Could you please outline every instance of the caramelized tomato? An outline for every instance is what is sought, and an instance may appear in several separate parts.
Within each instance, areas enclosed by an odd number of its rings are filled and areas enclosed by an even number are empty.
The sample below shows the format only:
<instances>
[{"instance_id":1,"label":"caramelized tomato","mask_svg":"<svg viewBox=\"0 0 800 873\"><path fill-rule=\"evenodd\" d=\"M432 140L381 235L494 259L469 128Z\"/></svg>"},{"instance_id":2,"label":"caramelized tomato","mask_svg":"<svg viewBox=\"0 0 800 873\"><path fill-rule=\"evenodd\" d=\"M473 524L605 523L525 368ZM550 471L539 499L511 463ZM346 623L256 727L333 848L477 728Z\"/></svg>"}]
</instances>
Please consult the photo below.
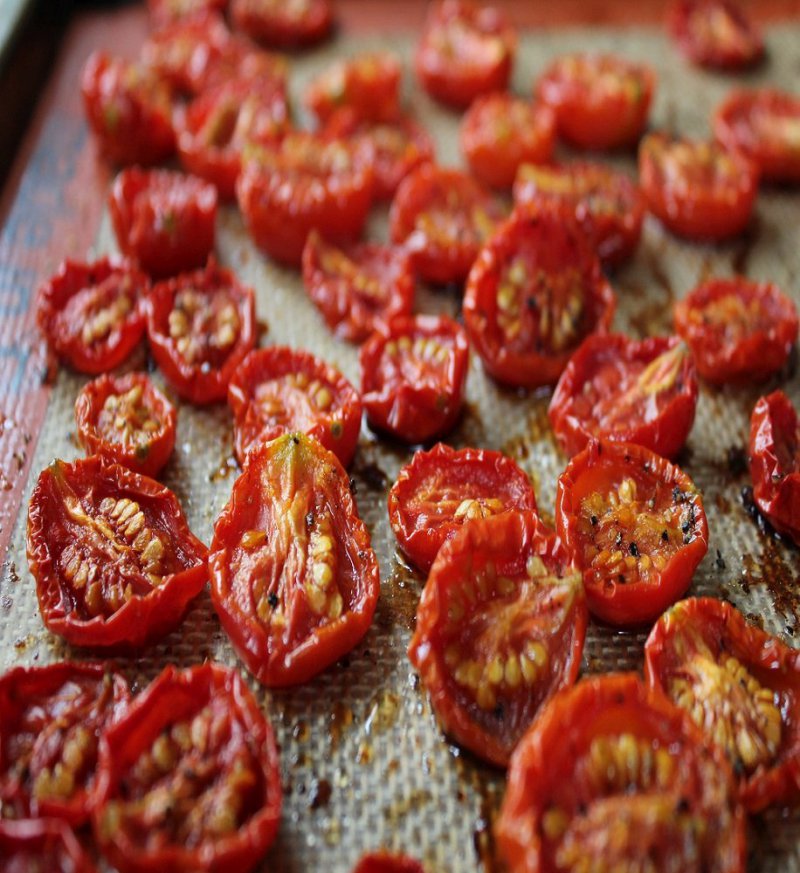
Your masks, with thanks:
<instances>
[{"instance_id":1,"label":"caramelized tomato","mask_svg":"<svg viewBox=\"0 0 800 873\"><path fill-rule=\"evenodd\" d=\"M669 28L673 38L682 54L697 65L725 70L735 70L751 66L759 62L764 57L764 47L761 34L739 4L733 0L674 0L669 11Z\"/></svg>"},{"instance_id":2,"label":"caramelized tomato","mask_svg":"<svg viewBox=\"0 0 800 873\"><path fill-rule=\"evenodd\" d=\"M353 869L353 873L426 873L421 863L405 856L392 854L384 850L364 855Z\"/></svg>"},{"instance_id":3,"label":"caramelized tomato","mask_svg":"<svg viewBox=\"0 0 800 873\"><path fill-rule=\"evenodd\" d=\"M207 12L213 12L224 13L229 0L147 0L147 5L153 27L157 29L172 23Z\"/></svg>"},{"instance_id":4,"label":"caramelized tomato","mask_svg":"<svg viewBox=\"0 0 800 873\"><path fill-rule=\"evenodd\" d=\"M285 49L306 47L319 42L327 37L332 29L333 17L330 0L256 0L230 0L230 14L235 26L256 40L270 46Z\"/></svg>"}]
</instances>

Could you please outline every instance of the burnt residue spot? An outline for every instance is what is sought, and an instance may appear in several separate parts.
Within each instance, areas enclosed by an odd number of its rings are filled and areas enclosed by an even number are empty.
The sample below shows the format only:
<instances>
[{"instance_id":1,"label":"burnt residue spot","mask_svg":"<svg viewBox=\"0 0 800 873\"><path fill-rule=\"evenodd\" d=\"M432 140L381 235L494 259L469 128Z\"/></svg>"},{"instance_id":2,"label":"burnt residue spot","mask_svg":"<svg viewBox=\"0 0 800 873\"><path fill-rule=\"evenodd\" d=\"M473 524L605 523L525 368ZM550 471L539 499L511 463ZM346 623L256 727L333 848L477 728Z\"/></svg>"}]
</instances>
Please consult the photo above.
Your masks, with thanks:
<instances>
[{"instance_id":1,"label":"burnt residue spot","mask_svg":"<svg viewBox=\"0 0 800 873\"><path fill-rule=\"evenodd\" d=\"M726 570L726 563L719 549L716 549L716 555L715 564L718 570Z\"/></svg>"},{"instance_id":2,"label":"burnt residue spot","mask_svg":"<svg viewBox=\"0 0 800 873\"><path fill-rule=\"evenodd\" d=\"M780 541L781 537L761 512L755 502L752 487L746 486L741 489L740 497L743 508L748 515L756 524L760 532L764 535L776 540Z\"/></svg>"},{"instance_id":3,"label":"burnt residue spot","mask_svg":"<svg viewBox=\"0 0 800 873\"><path fill-rule=\"evenodd\" d=\"M796 626L800 619L800 586L797 581L800 571L797 558L790 563L790 558L785 554L782 546L774 540L765 540L761 555L757 559L749 554L742 555L742 569L741 582L743 590L748 592L755 586L762 586L766 588L776 611L786 620Z\"/></svg>"},{"instance_id":4,"label":"burnt residue spot","mask_svg":"<svg viewBox=\"0 0 800 873\"><path fill-rule=\"evenodd\" d=\"M744 475L748 470L748 462L746 452L739 446L730 446L725 453L725 460L726 468L729 474L736 477Z\"/></svg>"},{"instance_id":5,"label":"burnt residue spot","mask_svg":"<svg viewBox=\"0 0 800 873\"><path fill-rule=\"evenodd\" d=\"M326 779L320 779L315 781L311 788L309 795L309 808L312 810L317 810L328 805L332 794L332 788L330 782Z\"/></svg>"},{"instance_id":6,"label":"burnt residue spot","mask_svg":"<svg viewBox=\"0 0 800 873\"><path fill-rule=\"evenodd\" d=\"M385 472L378 464L370 462L371 463L358 463L354 468L354 472L358 478L362 481L368 490L376 492L381 492L385 491L389 483L389 478Z\"/></svg>"}]
</instances>

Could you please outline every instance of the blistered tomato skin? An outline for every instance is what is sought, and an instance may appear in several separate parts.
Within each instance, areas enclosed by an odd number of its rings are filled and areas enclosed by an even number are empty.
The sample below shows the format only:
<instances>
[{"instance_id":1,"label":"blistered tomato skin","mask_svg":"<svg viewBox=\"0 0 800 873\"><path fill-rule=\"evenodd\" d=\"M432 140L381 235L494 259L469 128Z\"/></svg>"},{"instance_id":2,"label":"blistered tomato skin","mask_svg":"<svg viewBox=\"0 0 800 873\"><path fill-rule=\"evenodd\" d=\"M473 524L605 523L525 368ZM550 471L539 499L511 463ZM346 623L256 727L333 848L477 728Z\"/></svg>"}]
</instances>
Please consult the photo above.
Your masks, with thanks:
<instances>
[{"instance_id":1,"label":"blistered tomato skin","mask_svg":"<svg viewBox=\"0 0 800 873\"><path fill-rule=\"evenodd\" d=\"M229 0L148 0L147 5L153 27L157 29L189 18L193 18L208 12L224 13Z\"/></svg>"},{"instance_id":2,"label":"blistered tomato skin","mask_svg":"<svg viewBox=\"0 0 800 873\"><path fill-rule=\"evenodd\" d=\"M747 15L741 5L733 0L674 0L668 12L668 27L678 48L687 59L700 66L727 71L735 71L756 65L764 58L764 44L761 34Z\"/></svg>"},{"instance_id":3,"label":"blistered tomato skin","mask_svg":"<svg viewBox=\"0 0 800 873\"><path fill-rule=\"evenodd\" d=\"M288 3L284 0L231 0L230 7L231 18L236 27L257 41L271 47L282 49L295 49L308 47L325 40L333 29L333 12L330 0L304 0L298 3Z\"/></svg>"},{"instance_id":4,"label":"blistered tomato skin","mask_svg":"<svg viewBox=\"0 0 800 873\"><path fill-rule=\"evenodd\" d=\"M0 855L3 859L4 869L12 873L28 873L33 870L64 871L71 873L96 873L96 867L68 825L58 819L47 818L43 819L0 820Z\"/></svg>"},{"instance_id":5,"label":"blistered tomato skin","mask_svg":"<svg viewBox=\"0 0 800 873\"><path fill-rule=\"evenodd\" d=\"M385 850L363 855L353 870L353 873L426 873L420 862L406 856L393 854Z\"/></svg>"}]
</instances>

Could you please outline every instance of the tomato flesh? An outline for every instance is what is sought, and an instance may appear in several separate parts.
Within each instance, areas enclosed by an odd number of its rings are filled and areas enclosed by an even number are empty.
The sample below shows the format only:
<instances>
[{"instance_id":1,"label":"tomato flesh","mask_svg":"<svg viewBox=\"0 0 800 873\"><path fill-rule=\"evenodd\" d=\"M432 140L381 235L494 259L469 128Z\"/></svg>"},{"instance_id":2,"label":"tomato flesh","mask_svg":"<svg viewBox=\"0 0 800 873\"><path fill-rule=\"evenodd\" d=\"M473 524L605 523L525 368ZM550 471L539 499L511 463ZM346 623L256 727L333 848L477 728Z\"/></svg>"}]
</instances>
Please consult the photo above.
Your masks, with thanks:
<instances>
[{"instance_id":1,"label":"tomato flesh","mask_svg":"<svg viewBox=\"0 0 800 873\"><path fill-rule=\"evenodd\" d=\"M12 821L0 820L0 856L3 860L3 873L52 873L56 871L68 871L72 873L95 873L96 868L70 828L58 819L47 818Z\"/></svg>"},{"instance_id":2,"label":"tomato flesh","mask_svg":"<svg viewBox=\"0 0 800 873\"><path fill-rule=\"evenodd\" d=\"M701 66L731 71L751 66L759 62L764 57L764 44L760 33L738 3L731 0L675 0L669 11L669 24L672 35L682 53L691 61Z\"/></svg>"}]
</instances>

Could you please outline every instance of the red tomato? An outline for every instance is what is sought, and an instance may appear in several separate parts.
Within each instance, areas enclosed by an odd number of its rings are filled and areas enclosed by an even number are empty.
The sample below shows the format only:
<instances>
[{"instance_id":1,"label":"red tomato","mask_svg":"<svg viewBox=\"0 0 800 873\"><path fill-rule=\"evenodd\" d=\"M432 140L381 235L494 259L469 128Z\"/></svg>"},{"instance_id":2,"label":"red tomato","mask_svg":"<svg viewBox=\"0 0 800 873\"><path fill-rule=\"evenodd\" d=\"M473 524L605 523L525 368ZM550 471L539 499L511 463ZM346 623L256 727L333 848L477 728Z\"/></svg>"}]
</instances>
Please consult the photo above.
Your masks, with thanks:
<instances>
[{"instance_id":1,"label":"red tomato","mask_svg":"<svg viewBox=\"0 0 800 873\"><path fill-rule=\"evenodd\" d=\"M192 534L176 497L170 490L151 479L94 456L69 464L57 459L41 473L31 497L28 514L27 547L29 566L36 583L40 611L46 627L72 644L93 649L134 651L166 635L179 624L190 602L204 586L207 575L205 546Z\"/></svg>"},{"instance_id":2,"label":"red tomato","mask_svg":"<svg viewBox=\"0 0 800 873\"><path fill-rule=\"evenodd\" d=\"M798 334L798 317L794 303L773 283L757 283L740 276L730 279L712 279L701 284L675 305L674 316L676 330L689 344L700 374L706 380L716 384L763 381L779 371L785 364Z\"/></svg>"},{"instance_id":3,"label":"red tomato","mask_svg":"<svg viewBox=\"0 0 800 873\"><path fill-rule=\"evenodd\" d=\"M169 87L147 67L111 57L102 52L95 52L89 57L83 70L81 87L88 123L99 142L101 150L108 159L119 164L155 164L167 159L175 152L175 139L172 126L171 93Z\"/></svg>"},{"instance_id":4,"label":"red tomato","mask_svg":"<svg viewBox=\"0 0 800 873\"><path fill-rule=\"evenodd\" d=\"M135 167L122 171L115 179L109 199L111 218L117 240L122 251L136 260L144 270L154 277L168 276L203 265L214 247L217 194L214 186L196 177L161 169L147 172Z\"/></svg>"},{"instance_id":5,"label":"red tomato","mask_svg":"<svg viewBox=\"0 0 800 873\"><path fill-rule=\"evenodd\" d=\"M465 108L479 95L507 88L516 49L517 38L515 32L501 12L493 7L479 5L469 0L442 0L432 5L416 50L414 63L417 76L427 92L436 99L457 108Z\"/></svg>"},{"instance_id":6,"label":"red tomato","mask_svg":"<svg viewBox=\"0 0 800 873\"><path fill-rule=\"evenodd\" d=\"M716 111L713 120L713 129L716 140L726 148L743 153L758 166L761 178L777 182L800 183L800 98L785 92L765 88L753 90L736 89L732 91Z\"/></svg>"},{"instance_id":7,"label":"red tomato","mask_svg":"<svg viewBox=\"0 0 800 873\"><path fill-rule=\"evenodd\" d=\"M315 230L309 234L303 253L303 281L308 294L323 316L328 326L338 337L354 343L363 342L370 334L396 317L410 315L413 308L415 288L409 257L405 250L395 247L370 243L364 243L342 249L327 243Z\"/></svg>"},{"instance_id":8,"label":"red tomato","mask_svg":"<svg viewBox=\"0 0 800 873\"><path fill-rule=\"evenodd\" d=\"M797 414L789 398L781 391L777 391L759 399L752 412L749 445L749 464L755 503L776 530L800 544L800 425Z\"/></svg>"},{"instance_id":9,"label":"red tomato","mask_svg":"<svg viewBox=\"0 0 800 873\"><path fill-rule=\"evenodd\" d=\"M228 0L147 0L148 9L153 27L157 29L165 26L203 13L210 12L224 13L228 4Z\"/></svg>"},{"instance_id":10,"label":"red tomato","mask_svg":"<svg viewBox=\"0 0 800 873\"><path fill-rule=\"evenodd\" d=\"M791 804L800 794L800 653L746 621L743 615L730 604L711 598L691 598L677 603L662 616L650 632L645 648L645 676L650 687L666 695L675 704L686 711L711 745L715 745L727 757L739 784L739 796L748 812L757 812L772 804Z\"/></svg>"},{"instance_id":11,"label":"red tomato","mask_svg":"<svg viewBox=\"0 0 800 873\"><path fill-rule=\"evenodd\" d=\"M490 194L470 177L460 171L443 169L431 164L424 164L408 175L399 186L390 210L390 229L392 242L404 245L411 256L414 269L421 278L434 283L463 282L483 243L495 229L502 216L500 208L492 199Z\"/></svg>"},{"instance_id":12,"label":"red tomato","mask_svg":"<svg viewBox=\"0 0 800 873\"><path fill-rule=\"evenodd\" d=\"M619 334L588 337L571 358L557 385L549 407L549 418L562 450L571 456L583 450L592 437L639 444L667 458L674 457L684 445L694 421L698 390L695 366L687 346L676 337L649 337L640 342Z\"/></svg>"},{"instance_id":13,"label":"red tomato","mask_svg":"<svg viewBox=\"0 0 800 873\"><path fill-rule=\"evenodd\" d=\"M149 286L149 278L126 260L103 258L90 264L67 260L62 263L58 272L40 287L37 293L37 322L51 349L75 370L93 375L116 368L129 356L144 335L145 321L141 301Z\"/></svg>"},{"instance_id":14,"label":"red tomato","mask_svg":"<svg viewBox=\"0 0 800 873\"><path fill-rule=\"evenodd\" d=\"M470 448L456 450L441 442L428 451L418 451L401 471L389 494L388 507L390 522L401 548L414 564L427 573L443 543L454 537L464 524L476 519L489 517L508 510L537 512L536 498L529 478L513 460L496 451Z\"/></svg>"},{"instance_id":15,"label":"red tomato","mask_svg":"<svg viewBox=\"0 0 800 873\"><path fill-rule=\"evenodd\" d=\"M687 718L664 698L649 692L635 673L593 676L556 695L521 741L512 757L504 800L495 829L501 855L511 873L547 873L583 869L703 871L707 873L745 873L745 816L736 801L732 775L722 755L708 750Z\"/></svg>"},{"instance_id":16,"label":"red tomato","mask_svg":"<svg viewBox=\"0 0 800 873\"><path fill-rule=\"evenodd\" d=\"M289 133L280 144L271 148L253 149L248 152L237 185L237 196L247 227L257 246L278 261L294 266L300 266L304 244L311 230L316 230L332 242L343 243L354 241L361 235L372 200L372 182L371 157L364 143L353 144L343 140L328 140L306 133Z\"/></svg>"},{"instance_id":17,"label":"red tomato","mask_svg":"<svg viewBox=\"0 0 800 873\"><path fill-rule=\"evenodd\" d=\"M389 326L379 330L362 345L359 356L362 382L362 399L370 426L409 443L424 442L448 431L454 426L460 414L468 365L468 341L463 328L450 318L443 316L418 316L394 319Z\"/></svg>"},{"instance_id":18,"label":"red tomato","mask_svg":"<svg viewBox=\"0 0 800 873\"><path fill-rule=\"evenodd\" d=\"M103 375L84 386L75 403L75 413L78 441L89 455L97 454L109 461L118 463L136 472L155 477L164 466L172 453L175 441L177 415L174 407L162 392L158 390L145 373L130 373L119 377Z\"/></svg>"},{"instance_id":19,"label":"red tomato","mask_svg":"<svg viewBox=\"0 0 800 873\"><path fill-rule=\"evenodd\" d=\"M537 83L536 92L539 99L554 110L558 135L575 147L591 149L614 149L635 146L645 128L656 78L649 67L632 63L615 55L573 54L558 58L545 72Z\"/></svg>"},{"instance_id":20,"label":"red tomato","mask_svg":"<svg viewBox=\"0 0 800 873\"><path fill-rule=\"evenodd\" d=\"M231 0L230 7L231 16L235 26L260 42L278 48L293 48L306 47L325 39L332 29L333 17L330 0L294 0L290 2L283 0Z\"/></svg>"},{"instance_id":21,"label":"red tomato","mask_svg":"<svg viewBox=\"0 0 800 873\"><path fill-rule=\"evenodd\" d=\"M363 638L372 620L379 592L379 571L367 529L358 516L345 471L336 458L316 440L303 434L286 434L252 449L234 486L232 497L216 522L210 560L212 600L221 622L242 660L259 681L270 687L283 687L306 682L348 652Z\"/></svg>"},{"instance_id":22,"label":"red tomato","mask_svg":"<svg viewBox=\"0 0 800 873\"><path fill-rule=\"evenodd\" d=\"M572 458L558 482L556 501L556 529L575 564L582 569L589 609L596 617L615 626L636 626L652 621L685 593L691 583L693 574L708 549L708 527L701 496L690 479L681 469L647 449L638 445L592 440L584 451Z\"/></svg>"},{"instance_id":23,"label":"red tomato","mask_svg":"<svg viewBox=\"0 0 800 873\"><path fill-rule=\"evenodd\" d=\"M464 323L475 351L479 354L487 371L502 383L531 388L555 383L575 350L590 333L604 333L609 329L615 307L615 296L586 240L568 209L544 204L545 208L535 212L519 209L496 232L481 251L469 274L463 304Z\"/></svg>"},{"instance_id":24,"label":"red tomato","mask_svg":"<svg viewBox=\"0 0 800 873\"><path fill-rule=\"evenodd\" d=\"M554 148L555 119L551 109L501 92L496 92L476 99L463 117L460 128L460 146L472 173L482 183L495 188L506 189L511 187L518 169L524 163L543 163L550 160Z\"/></svg>"},{"instance_id":25,"label":"red tomato","mask_svg":"<svg viewBox=\"0 0 800 873\"><path fill-rule=\"evenodd\" d=\"M146 302L148 338L154 358L169 382L181 396L193 403L202 405L226 399L228 384L235 370L256 343L255 299L252 289L241 285L232 271L218 266L212 258L204 269L175 277L154 286Z\"/></svg>"},{"instance_id":26,"label":"red tomato","mask_svg":"<svg viewBox=\"0 0 800 873\"><path fill-rule=\"evenodd\" d=\"M59 818L76 827L87 820L94 805L95 769L99 739L104 729L118 717L130 698L127 683L119 674L108 672L103 665L62 662L42 667L13 669L0 678L0 803L3 817Z\"/></svg>"},{"instance_id":27,"label":"red tomato","mask_svg":"<svg viewBox=\"0 0 800 873\"><path fill-rule=\"evenodd\" d=\"M282 796L278 755L272 729L247 685L236 672L217 664L206 663L180 672L170 665L129 707L124 717L107 731L101 741L98 786L99 803L93 815L94 835L104 855L120 873L148 873L155 870L176 873L208 873L225 870L247 873L257 865L275 838L280 818Z\"/></svg>"},{"instance_id":28,"label":"red tomato","mask_svg":"<svg viewBox=\"0 0 800 873\"><path fill-rule=\"evenodd\" d=\"M640 185L649 209L669 230L680 236L703 241L722 240L741 233L749 221L757 192L758 176L756 166L740 153L729 151L713 143L683 140L670 140L662 134L654 133L643 138L639 152Z\"/></svg>"},{"instance_id":29,"label":"red tomato","mask_svg":"<svg viewBox=\"0 0 800 873\"><path fill-rule=\"evenodd\" d=\"M96 873L96 868L70 828L64 823L56 819L5 821L0 818L0 856L3 860L3 873L34 873L41 870L45 873L55 871L73 873Z\"/></svg>"},{"instance_id":30,"label":"red tomato","mask_svg":"<svg viewBox=\"0 0 800 873\"><path fill-rule=\"evenodd\" d=\"M514 748L544 703L559 689L575 682L580 665L588 616L580 573L567 566L556 537L540 523L535 513L508 512L464 525L441 549L434 562L418 607L416 629L409 647L409 658L420 674L442 728L479 757L505 767Z\"/></svg>"},{"instance_id":31,"label":"red tomato","mask_svg":"<svg viewBox=\"0 0 800 873\"><path fill-rule=\"evenodd\" d=\"M317 440L346 466L351 462L357 446L362 414L361 400L350 382L337 370L320 359L305 351L281 346L253 350L233 374L228 390L228 401L234 415L235 451L242 466L250 450L288 432L301 431Z\"/></svg>"},{"instance_id":32,"label":"red tomato","mask_svg":"<svg viewBox=\"0 0 800 873\"><path fill-rule=\"evenodd\" d=\"M764 57L764 47L761 34L739 4L728 0L674 0L669 11L669 28L672 36L682 54L696 64L711 68L735 70L754 65Z\"/></svg>"},{"instance_id":33,"label":"red tomato","mask_svg":"<svg viewBox=\"0 0 800 873\"><path fill-rule=\"evenodd\" d=\"M514 201L518 205L528 206L549 202L562 204L574 211L575 217L604 265L608 267L615 267L628 260L638 247L645 210L645 203L638 185L627 175L602 164L583 162L577 162L560 166L543 166L523 165L517 174L513 190Z\"/></svg>"},{"instance_id":34,"label":"red tomato","mask_svg":"<svg viewBox=\"0 0 800 873\"><path fill-rule=\"evenodd\" d=\"M421 863L405 856L395 855L385 851L379 851L362 856L352 873L426 873Z\"/></svg>"}]
</instances>

